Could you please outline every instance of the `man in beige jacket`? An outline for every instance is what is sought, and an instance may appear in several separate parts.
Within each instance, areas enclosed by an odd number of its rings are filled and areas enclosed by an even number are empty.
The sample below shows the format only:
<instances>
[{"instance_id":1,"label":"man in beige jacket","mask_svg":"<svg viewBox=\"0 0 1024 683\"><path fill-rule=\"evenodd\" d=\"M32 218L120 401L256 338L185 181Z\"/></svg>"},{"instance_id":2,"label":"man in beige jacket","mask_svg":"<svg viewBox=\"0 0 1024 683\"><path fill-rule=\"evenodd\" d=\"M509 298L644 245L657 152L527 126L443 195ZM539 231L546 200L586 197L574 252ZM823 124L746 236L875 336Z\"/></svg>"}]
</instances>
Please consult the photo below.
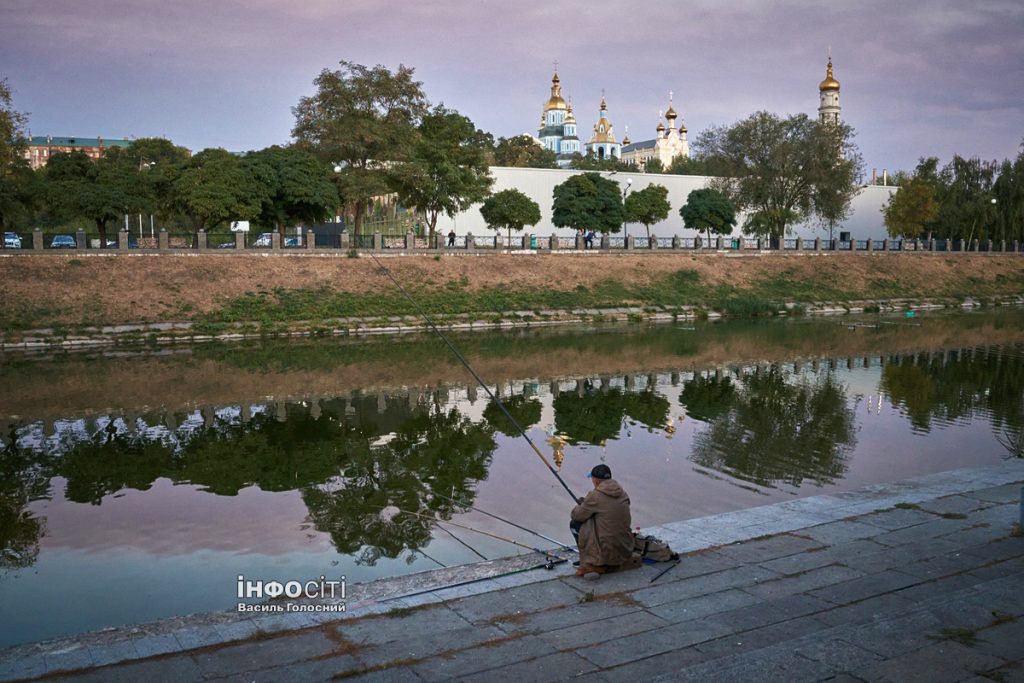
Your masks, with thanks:
<instances>
[{"instance_id":1,"label":"man in beige jacket","mask_svg":"<svg viewBox=\"0 0 1024 683\"><path fill-rule=\"evenodd\" d=\"M601 574L613 571L630 562L635 544L631 528L630 500L626 492L612 477L610 467L601 463L590 472L593 488L584 498L580 498L571 512L571 528L578 544L580 559L576 575L595 580Z\"/></svg>"}]
</instances>

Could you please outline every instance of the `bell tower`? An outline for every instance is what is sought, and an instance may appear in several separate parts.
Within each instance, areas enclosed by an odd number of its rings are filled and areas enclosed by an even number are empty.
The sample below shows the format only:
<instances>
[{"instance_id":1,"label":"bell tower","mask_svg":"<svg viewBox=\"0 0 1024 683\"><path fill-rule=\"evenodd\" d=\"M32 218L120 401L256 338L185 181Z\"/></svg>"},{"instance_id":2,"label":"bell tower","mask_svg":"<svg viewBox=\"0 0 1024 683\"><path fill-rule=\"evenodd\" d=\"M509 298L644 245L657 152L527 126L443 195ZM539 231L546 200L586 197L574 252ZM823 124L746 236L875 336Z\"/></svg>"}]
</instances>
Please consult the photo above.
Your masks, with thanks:
<instances>
[{"instance_id":1,"label":"bell tower","mask_svg":"<svg viewBox=\"0 0 1024 683\"><path fill-rule=\"evenodd\" d=\"M834 77L831 56L831 50L829 47L826 77L819 85L819 94L820 102L818 110L820 121L836 124L840 123L840 114L841 110L839 101L840 89L840 84Z\"/></svg>"}]
</instances>

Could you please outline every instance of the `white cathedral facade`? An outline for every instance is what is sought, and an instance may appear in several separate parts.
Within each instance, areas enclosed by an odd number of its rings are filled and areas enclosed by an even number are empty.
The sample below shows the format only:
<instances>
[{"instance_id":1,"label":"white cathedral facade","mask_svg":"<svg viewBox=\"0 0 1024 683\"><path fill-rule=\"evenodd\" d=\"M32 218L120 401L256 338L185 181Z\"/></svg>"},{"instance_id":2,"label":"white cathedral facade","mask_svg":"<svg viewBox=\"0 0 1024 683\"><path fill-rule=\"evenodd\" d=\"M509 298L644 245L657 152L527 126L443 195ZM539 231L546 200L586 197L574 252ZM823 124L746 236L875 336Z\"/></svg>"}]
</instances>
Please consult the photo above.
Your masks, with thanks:
<instances>
[{"instance_id":1,"label":"white cathedral facade","mask_svg":"<svg viewBox=\"0 0 1024 683\"><path fill-rule=\"evenodd\" d=\"M634 143L629 140L628 127L621 143L617 141L608 115L606 99L603 93L598 118L589 141L581 145L571 102L563 99L559 76L556 69L552 81L550 97L544 105L538 135L539 143L556 154L560 166L566 167L576 155L590 155L600 159L617 159L642 169L653 159L657 159L666 170L675 159L690 157L686 126L673 107L673 94L669 93L669 105L663 120L660 112L655 138ZM825 77L819 85L819 121L840 124L839 83L834 77L830 50Z\"/></svg>"}]
</instances>

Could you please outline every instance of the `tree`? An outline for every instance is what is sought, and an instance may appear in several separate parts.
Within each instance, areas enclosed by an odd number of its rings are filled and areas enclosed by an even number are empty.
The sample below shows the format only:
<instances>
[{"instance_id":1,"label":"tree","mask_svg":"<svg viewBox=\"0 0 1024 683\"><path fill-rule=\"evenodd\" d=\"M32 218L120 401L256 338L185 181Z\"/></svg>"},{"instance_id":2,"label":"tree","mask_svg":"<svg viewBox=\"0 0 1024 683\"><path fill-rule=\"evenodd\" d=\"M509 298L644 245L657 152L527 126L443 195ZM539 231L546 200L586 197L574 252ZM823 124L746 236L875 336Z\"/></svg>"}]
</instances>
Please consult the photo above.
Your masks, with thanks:
<instances>
[{"instance_id":1,"label":"tree","mask_svg":"<svg viewBox=\"0 0 1024 683\"><path fill-rule=\"evenodd\" d=\"M618 184L593 171L573 176L554 188L554 196L552 221L555 226L577 229L591 229L601 233L609 233L619 229L624 221L623 203Z\"/></svg>"},{"instance_id":2,"label":"tree","mask_svg":"<svg viewBox=\"0 0 1024 683\"><path fill-rule=\"evenodd\" d=\"M499 138L494 150L494 166L544 168L551 169L558 168L557 161L557 155L540 144L530 135L525 134L506 138Z\"/></svg>"},{"instance_id":3,"label":"tree","mask_svg":"<svg viewBox=\"0 0 1024 683\"><path fill-rule=\"evenodd\" d=\"M331 181L329 168L310 153L296 148L284 148L276 145L247 155L244 160L256 178L264 185L265 191L260 212L254 221L259 225L275 229L283 236L286 227L302 223L307 225L322 221L331 214L338 204L337 190Z\"/></svg>"},{"instance_id":4,"label":"tree","mask_svg":"<svg viewBox=\"0 0 1024 683\"><path fill-rule=\"evenodd\" d=\"M668 198L668 189L661 185L654 184L628 195L625 200L624 207L625 219L626 223L635 222L645 225L648 239L650 237L650 226L667 218L671 208Z\"/></svg>"},{"instance_id":5,"label":"tree","mask_svg":"<svg viewBox=\"0 0 1024 683\"><path fill-rule=\"evenodd\" d=\"M738 208L749 212L743 231L780 239L793 224L813 217L825 221L844 217L858 188L855 182L862 170L861 158L852 142L853 131L849 126L815 121L802 114L783 119L767 112L758 112L731 127L712 128L700 135L695 146L707 165L721 175L712 185L723 192Z\"/></svg>"},{"instance_id":6,"label":"tree","mask_svg":"<svg viewBox=\"0 0 1024 683\"><path fill-rule=\"evenodd\" d=\"M146 203L146 192L138 169L121 148L111 148L103 157L93 160L82 151L53 155L48 161L45 172L46 193L49 204L56 214L65 219L83 218L93 222L99 234L100 247L105 248L107 244L107 224L141 208Z\"/></svg>"},{"instance_id":7,"label":"tree","mask_svg":"<svg viewBox=\"0 0 1024 683\"><path fill-rule=\"evenodd\" d=\"M889 237L903 236L909 238L916 238L922 235L926 225L938 216L939 209L931 186L922 179L911 178L902 184L898 192L890 196L889 200L882 210Z\"/></svg>"},{"instance_id":8,"label":"tree","mask_svg":"<svg viewBox=\"0 0 1024 683\"><path fill-rule=\"evenodd\" d=\"M311 151L324 161L336 165L339 194L345 202L354 206L356 235L360 234L366 207L372 198L388 192L388 165L406 160L413 142L416 125L427 112L428 106L420 82L413 80L413 69L401 65L394 74L382 65L371 68L343 60L339 70L323 70L314 82L318 91L314 95L302 98L293 110L296 121L292 134L300 148Z\"/></svg>"},{"instance_id":9,"label":"tree","mask_svg":"<svg viewBox=\"0 0 1024 683\"><path fill-rule=\"evenodd\" d=\"M527 225L533 225L540 221L541 217L540 209L537 203L521 192L515 189L508 189L497 193L486 199L480 209L481 214L489 227L497 231L503 229L507 231L509 241L511 231L519 232Z\"/></svg>"},{"instance_id":10,"label":"tree","mask_svg":"<svg viewBox=\"0 0 1024 683\"><path fill-rule=\"evenodd\" d=\"M655 157L648 160L645 164L643 169L645 173L664 173L665 171L664 165L660 158Z\"/></svg>"},{"instance_id":11,"label":"tree","mask_svg":"<svg viewBox=\"0 0 1024 683\"><path fill-rule=\"evenodd\" d=\"M996 207L998 231L1000 239L1007 240L1024 240L1024 144L1021 144L1015 161L1004 160L1000 166L998 177L993 186L993 195L997 202Z\"/></svg>"},{"instance_id":12,"label":"tree","mask_svg":"<svg viewBox=\"0 0 1024 683\"><path fill-rule=\"evenodd\" d=\"M29 209L33 200L35 183L33 174L23 155L27 145L25 130L27 115L13 109L11 91L6 79L0 79L0 228L5 229L12 225L14 220Z\"/></svg>"},{"instance_id":13,"label":"tree","mask_svg":"<svg viewBox=\"0 0 1024 683\"><path fill-rule=\"evenodd\" d=\"M570 162L569 167L574 170L595 171L637 171L635 167L622 161L616 157L600 158L594 153L583 155L575 155Z\"/></svg>"},{"instance_id":14,"label":"tree","mask_svg":"<svg viewBox=\"0 0 1024 683\"><path fill-rule=\"evenodd\" d=\"M172 206L189 218L194 231L209 230L218 225L235 220L252 220L259 216L264 202L268 197L267 188L261 185L252 174L252 165L243 164L242 159L222 149L205 149L189 159L172 183Z\"/></svg>"},{"instance_id":15,"label":"tree","mask_svg":"<svg viewBox=\"0 0 1024 683\"><path fill-rule=\"evenodd\" d=\"M688 196L686 204L681 207L679 212L684 221L685 228L706 232L709 241L712 233L723 236L731 234L736 224L735 207L723 193L713 188L705 188L691 191Z\"/></svg>"},{"instance_id":16,"label":"tree","mask_svg":"<svg viewBox=\"0 0 1024 683\"><path fill-rule=\"evenodd\" d=\"M423 213L428 227L430 239L434 237L438 216L442 213L450 217L485 198L493 181L490 176L487 160L488 147L484 142L484 136L467 117L439 106L424 116L418 128L408 161L394 166L390 173L390 180L401 201Z\"/></svg>"}]
</instances>

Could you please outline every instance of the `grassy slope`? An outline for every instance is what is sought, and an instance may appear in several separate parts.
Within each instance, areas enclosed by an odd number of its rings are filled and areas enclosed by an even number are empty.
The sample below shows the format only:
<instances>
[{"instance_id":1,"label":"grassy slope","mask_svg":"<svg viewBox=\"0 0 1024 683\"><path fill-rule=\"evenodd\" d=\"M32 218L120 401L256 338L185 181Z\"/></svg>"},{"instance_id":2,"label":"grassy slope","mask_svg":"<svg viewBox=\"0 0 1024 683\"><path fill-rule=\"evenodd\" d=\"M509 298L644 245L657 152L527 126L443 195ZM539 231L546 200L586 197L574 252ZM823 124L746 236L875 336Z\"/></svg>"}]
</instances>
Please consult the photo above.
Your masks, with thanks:
<instances>
[{"instance_id":1,"label":"grassy slope","mask_svg":"<svg viewBox=\"0 0 1024 683\"><path fill-rule=\"evenodd\" d=\"M606 257L570 256L400 257L383 260L428 312L442 315L464 313L481 315L519 311L630 306L665 310L687 305L739 315L769 314L785 302L840 302L853 300L905 298L955 301L968 296L979 298L1024 294L1024 256L944 256L862 255L717 257L668 254ZM337 317L376 317L411 314L413 310L370 259L198 255L194 256L104 257L46 256L0 258L0 326L7 334L38 327L191 320L213 330L236 322L278 327L304 321L314 324Z\"/></svg>"}]
</instances>

